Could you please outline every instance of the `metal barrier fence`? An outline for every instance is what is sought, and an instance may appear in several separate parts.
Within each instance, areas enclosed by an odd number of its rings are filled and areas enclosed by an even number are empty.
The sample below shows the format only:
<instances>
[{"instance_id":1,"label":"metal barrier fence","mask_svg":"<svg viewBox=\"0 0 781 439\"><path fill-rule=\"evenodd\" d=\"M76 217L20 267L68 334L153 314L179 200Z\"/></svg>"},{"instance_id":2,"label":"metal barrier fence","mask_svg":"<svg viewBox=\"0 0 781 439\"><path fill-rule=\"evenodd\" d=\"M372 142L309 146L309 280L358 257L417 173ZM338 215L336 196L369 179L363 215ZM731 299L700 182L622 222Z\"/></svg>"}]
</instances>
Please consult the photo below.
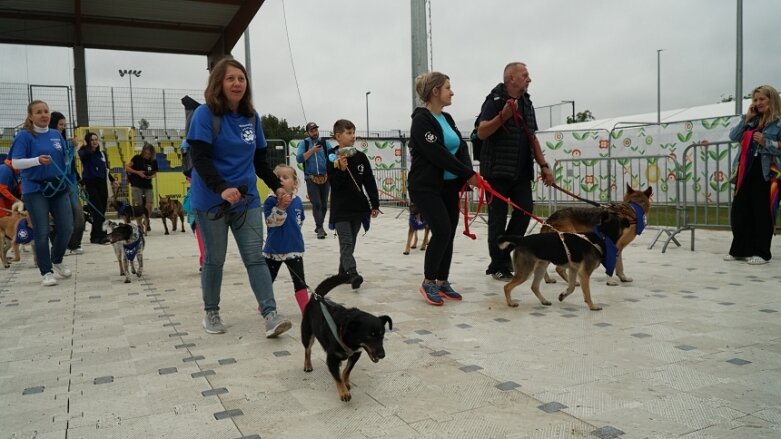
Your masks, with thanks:
<instances>
[{"instance_id":1,"label":"metal barrier fence","mask_svg":"<svg viewBox=\"0 0 781 439\"><path fill-rule=\"evenodd\" d=\"M680 233L686 230L690 231L690 250L695 251L695 228L728 229L730 225L730 216L733 194L733 189L730 181L733 174L733 159L738 154L739 143L724 141L691 144L683 150L683 161L678 173L678 181L681 186L681 222L665 243L662 251L665 251L669 243Z\"/></svg>"}]
</instances>

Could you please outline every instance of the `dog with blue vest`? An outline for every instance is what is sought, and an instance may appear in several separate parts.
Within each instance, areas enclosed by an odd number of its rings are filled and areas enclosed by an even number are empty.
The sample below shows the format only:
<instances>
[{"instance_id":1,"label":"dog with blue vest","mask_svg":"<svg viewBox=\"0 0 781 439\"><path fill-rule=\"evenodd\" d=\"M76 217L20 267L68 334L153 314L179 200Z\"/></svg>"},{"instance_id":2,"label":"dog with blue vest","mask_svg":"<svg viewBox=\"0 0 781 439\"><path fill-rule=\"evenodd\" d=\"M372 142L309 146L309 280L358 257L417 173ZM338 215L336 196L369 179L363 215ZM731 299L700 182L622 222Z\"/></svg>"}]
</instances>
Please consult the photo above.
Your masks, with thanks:
<instances>
[{"instance_id":1,"label":"dog with blue vest","mask_svg":"<svg viewBox=\"0 0 781 439\"><path fill-rule=\"evenodd\" d=\"M105 220L103 227L114 249L120 269L120 275L125 277L124 283L130 283L130 273L135 274L140 278L143 273L143 253L145 242L143 228L136 224L130 223L119 224L109 220ZM138 269L135 264L136 258L138 261Z\"/></svg>"}]
</instances>

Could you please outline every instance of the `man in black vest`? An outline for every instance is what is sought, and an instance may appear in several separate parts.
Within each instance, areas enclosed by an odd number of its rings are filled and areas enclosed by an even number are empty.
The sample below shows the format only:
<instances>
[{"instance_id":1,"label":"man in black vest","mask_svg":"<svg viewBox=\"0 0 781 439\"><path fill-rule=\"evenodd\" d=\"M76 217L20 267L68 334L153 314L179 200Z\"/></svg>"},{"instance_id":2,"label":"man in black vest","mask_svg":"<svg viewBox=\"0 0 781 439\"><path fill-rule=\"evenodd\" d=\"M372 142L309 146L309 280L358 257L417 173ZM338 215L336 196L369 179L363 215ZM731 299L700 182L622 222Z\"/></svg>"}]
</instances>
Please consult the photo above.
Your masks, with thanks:
<instances>
[{"instance_id":1,"label":"man in black vest","mask_svg":"<svg viewBox=\"0 0 781 439\"><path fill-rule=\"evenodd\" d=\"M531 79L525 63L513 62L504 67L503 83L498 84L485 99L478 121L477 135L483 141L480 162L480 173L494 189L528 212L533 212L533 200L530 182L535 178L534 160L540 167L544 184L549 185L554 182L553 174L545 159L536 135L537 125L533 105L527 92ZM508 224L507 219L507 204L497 199L488 206L488 247L491 261L485 273L499 280L509 281L512 276L510 252L498 248L497 239L501 234L524 235L531 218L514 209Z\"/></svg>"}]
</instances>

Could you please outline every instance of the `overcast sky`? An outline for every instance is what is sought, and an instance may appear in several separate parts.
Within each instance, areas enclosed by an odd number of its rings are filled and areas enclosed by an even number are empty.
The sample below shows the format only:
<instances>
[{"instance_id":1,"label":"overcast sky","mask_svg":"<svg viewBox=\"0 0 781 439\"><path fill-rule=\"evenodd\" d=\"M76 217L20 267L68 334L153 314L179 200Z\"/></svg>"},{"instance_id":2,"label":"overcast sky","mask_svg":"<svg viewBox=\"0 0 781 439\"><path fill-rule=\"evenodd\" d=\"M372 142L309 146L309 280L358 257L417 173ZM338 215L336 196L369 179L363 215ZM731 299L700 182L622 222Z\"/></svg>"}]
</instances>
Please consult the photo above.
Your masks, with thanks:
<instances>
[{"instance_id":1,"label":"overcast sky","mask_svg":"<svg viewBox=\"0 0 781 439\"><path fill-rule=\"evenodd\" d=\"M563 0L432 0L433 68L450 75L455 97L449 110L462 125L476 116L486 94L499 82L505 63L518 60L527 63L533 81L529 90L536 107L553 104L574 99L577 111L588 109L598 118L657 111L657 49L665 49L661 54L662 110L714 103L735 90L736 0L611 0L589 1ZM369 91L370 130L408 129L411 109L410 0L285 0L285 6L293 58L307 119L329 128L338 117L354 120L360 133L366 129L365 91ZM250 26L254 96L259 111L287 119L292 126L306 123L298 97L284 25L282 0L266 0ZM143 69L143 76L134 81L134 87L203 88L207 77L205 57L87 50L88 84L126 86L128 80L118 77L117 68ZM781 87L781 38L778 33L781 10L780 0L749 0L744 2L744 94L760 83ZM72 55L69 49L28 46L0 45L0 82L26 82L44 84L66 84L72 82ZM562 120L572 110L568 104L554 110L554 124ZM243 62L244 47L241 39L232 54ZM548 119L549 109L542 109L540 118ZM63 69L51 68L59 62Z\"/></svg>"}]
</instances>

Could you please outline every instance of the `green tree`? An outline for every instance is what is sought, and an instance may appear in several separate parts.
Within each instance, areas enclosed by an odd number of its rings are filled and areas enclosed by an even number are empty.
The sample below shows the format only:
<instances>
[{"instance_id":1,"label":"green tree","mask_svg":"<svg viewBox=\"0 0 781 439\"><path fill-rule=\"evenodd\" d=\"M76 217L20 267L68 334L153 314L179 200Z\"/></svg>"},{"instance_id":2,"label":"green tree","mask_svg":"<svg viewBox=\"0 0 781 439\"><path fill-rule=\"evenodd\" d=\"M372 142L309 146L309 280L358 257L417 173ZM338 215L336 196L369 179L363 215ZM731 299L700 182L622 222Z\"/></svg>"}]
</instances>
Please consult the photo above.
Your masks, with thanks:
<instances>
[{"instance_id":1,"label":"green tree","mask_svg":"<svg viewBox=\"0 0 781 439\"><path fill-rule=\"evenodd\" d=\"M287 145L291 140L297 138L302 138L306 136L304 128L299 126L290 127L285 119L280 119L273 115L269 114L261 116L264 132L267 139L283 139Z\"/></svg>"},{"instance_id":2,"label":"green tree","mask_svg":"<svg viewBox=\"0 0 781 439\"><path fill-rule=\"evenodd\" d=\"M567 117L567 124L582 122L593 120L595 120L595 118L589 110L585 110L582 112L578 112L574 119L570 116Z\"/></svg>"}]
</instances>

